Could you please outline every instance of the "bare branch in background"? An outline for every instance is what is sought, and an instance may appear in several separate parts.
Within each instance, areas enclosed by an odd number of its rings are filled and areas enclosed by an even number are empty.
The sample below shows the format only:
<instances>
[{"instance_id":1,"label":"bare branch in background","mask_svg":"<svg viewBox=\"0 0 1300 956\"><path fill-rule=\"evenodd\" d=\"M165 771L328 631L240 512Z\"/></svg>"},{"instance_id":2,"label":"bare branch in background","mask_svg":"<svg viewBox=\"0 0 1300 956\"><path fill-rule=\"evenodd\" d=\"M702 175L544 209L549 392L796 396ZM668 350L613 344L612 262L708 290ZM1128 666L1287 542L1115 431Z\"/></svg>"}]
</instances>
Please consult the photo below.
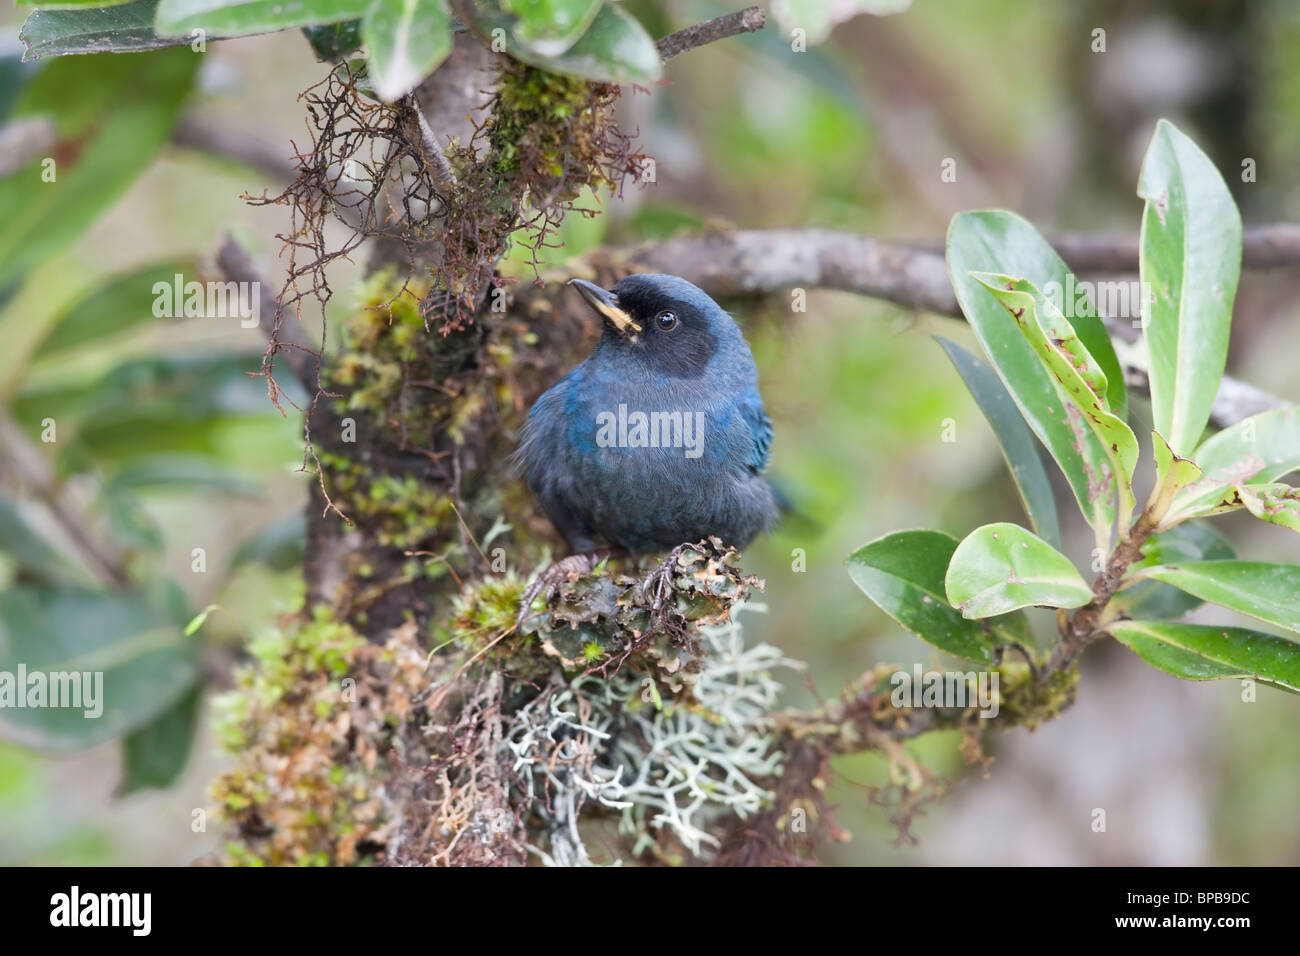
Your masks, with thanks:
<instances>
[{"instance_id":1,"label":"bare branch in background","mask_svg":"<svg viewBox=\"0 0 1300 956\"><path fill-rule=\"evenodd\" d=\"M1225 375L1221 381L1211 414L1211 422L1215 427L1223 428L1266 410L1290 406L1295 404L1233 377ZM1147 370L1126 363L1124 370L1126 385L1144 393L1150 388Z\"/></svg>"},{"instance_id":2,"label":"bare branch in background","mask_svg":"<svg viewBox=\"0 0 1300 956\"><path fill-rule=\"evenodd\" d=\"M1138 270L1140 243L1136 236L1103 235L1072 233L1065 233L1047 237L1049 241L1065 261L1078 273L1115 273L1136 274ZM1247 268L1264 269L1294 266L1300 264L1300 225L1289 223L1275 223L1249 227L1243 231L1243 266ZM924 242L915 246L942 255L944 245L940 242Z\"/></svg>"},{"instance_id":3,"label":"bare branch in background","mask_svg":"<svg viewBox=\"0 0 1300 956\"><path fill-rule=\"evenodd\" d=\"M671 239L634 248L626 256L631 265L684 277L714 295L770 294L798 286L851 292L941 314L959 315L943 255L923 249L851 233L820 229L739 230Z\"/></svg>"},{"instance_id":4,"label":"bare branch in background","mask_svg":"<svg viewBox=\"0 0 1300 956\"><path fill-rule=\"evenodd\" d=\"M174 129L171 137L173 144L233 161L259 172L276 181L292 181L298 174L298 166L294 159L292 150L286 145L278 146L225 122L197 113L192 113L183 117Z\"/></svg>"},{"instance_id":5,"label":"bare branch in background","mask_svg":"<svg viewBox=\"0 0 1300 956\"><path fill-rule=\"evenodd\" d=\"M0 471L7 479L6 484L15 490L21 485L40 500L86 559L91 568L103 582L121 588L131 587L131 581L124 556L113 544L96 533L88 516L70 499L56 478L50 462L6 409L0 408L0 445L5 451L0 467Z\"/></svg>"},{"instance_id":6,"label":"bare branch in background","mask_svg":"<svg viewBox=\"0 0 1300 956\"><path fill-rule=\"evenodd\" d=\"M883 240L845 231L814 229L739 230L676 238L635 247L627 254L631 263L685 277L711 292L724 295L773 293L798 286L851 292L959 318L960 314L945 264L941 242L914 243L902 240ZM1067 263L1078 273L1137 271L1138 249L1137 239L1076 234L1048 238ZM1300 225L1274 224L1247 228L1243 240L1244 268L1270 268L1300 265Z\"/></svg>"},{"instance_id":7,"label":"bare branch in background","mask_svg":"<svg viewBox=\"0 0 1300 956\"><path fill-rule=\"evenodd\" d=\"M217 266L228 281L256 283L259 292L262 321L259 326L276 345L276 354L280 354L296 378L310 390L316 389L316 365L317 351L308 341L299 321L286 321L273 287L261 273L244 248L230 236L226 234L217 254ZM268 361L273 361L275 356L268 356Z\"/></svg>"},{"instance_id":8,"label":"bare branch in background","mask_svg":"<svg viewBox=\"0 0 1300 956\"><path fill-rule=\"evenodd\" d=\"M740 11L689 27L671 34L657 41L656 47L662 60L666 60L698 47L743 33L759 30L765 25L766 18L762 8L751 6Z\"/></svg>"},{"instance_id":9,"label":"bare branch in background","mask_svg":"<svg viewBox=\"0 0 1300 956\"><path fill-rule=\"evenodd\" d=\"M941 249L934 244L912 244L900 241L886 241L851 233L818 229L780 229L772 230L740 230L671 239L635 247L626 253L626 262L634 268L683 276L714 296L771 294L798 287L845 291L943 315L961 317ZM1075 235L1051 240L1071 268L1079 272L1137 270L1137 240ZM1247 269L1300 265L1300 227L1287 223L1247 228L1243 244L1243 264ZM1212 423L1221 428L1263 410L1292 404L1243 382L1224 377L1212 413ZM1125 371L1131 386L1146 388L1146 371L1132 366ZM1106 323L1114 335L1130 341L1134 332L1128 324L1111 320Z\"/></svg>"},{"instance_id":10,"label":"bare branch in background","mask_svg":"<svg viewBox=\"0 0 1300 956\"><path fill-rule=\"evenodd\" d=\"M0 177L6 177L16 172L35 160L51 155L57 142L57 134L53 121L45 116L23 117L0 125Z\"/></svg>"},{"instance_id":11,"label":"bare branch in background","mask_svg":"<svg viewBox=\"0 0 1300 956\"><path fill-rule=\"evenodd\" d=\"M1139 243L1137 237L1127 237L1066 234L1048 238L1063 258L1078 272L1115 272L1136 273L1138 269ZM1243 235L1243 267L1257 269L1284 267L1300 264L1300 224L1278 223L1245 228Z\"/></svg>"}]
</instances>

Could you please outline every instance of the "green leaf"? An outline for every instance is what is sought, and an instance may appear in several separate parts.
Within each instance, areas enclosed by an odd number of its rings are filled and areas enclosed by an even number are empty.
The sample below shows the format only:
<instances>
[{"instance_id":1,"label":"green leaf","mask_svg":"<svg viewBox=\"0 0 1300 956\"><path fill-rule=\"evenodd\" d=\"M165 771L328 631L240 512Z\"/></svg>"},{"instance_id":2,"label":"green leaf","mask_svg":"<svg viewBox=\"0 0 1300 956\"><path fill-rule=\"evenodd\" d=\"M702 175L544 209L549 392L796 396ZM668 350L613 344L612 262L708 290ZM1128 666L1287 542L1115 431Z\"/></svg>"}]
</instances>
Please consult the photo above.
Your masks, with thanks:
<instances>
[{"instance_id":1,"label":"green leaf","mask_svg":"<svg viewBox=\"0 0 1300 956\"><path fill-rule=\"evenodd\" d=\"M932 645L960 657L988 663L994 661L994 649L999 639L1022 641L1027 635L1027 628L1021 615L987 622L990 627L965 619L944 597L944 576L957 543L956 539L939 531L913 530L892 533L864 545L848 558L849 575L866 595L901 626Z\"/></svg>"},{"instance_id":2,"label":"green leaf","mask_svg":"<svg viewBox=\"0 0 1300 956\"><path fill-rule=\"evenodd\" d=\"M210 604L191 619L185 627L183 632L186 637L191 637L201 629L212 612L218 610L219 606L215 604Z\"/></svg>"},{"instance_id":3,"label":"green leaf","mask_svg":"<svg viewBox=\"0 0 1300 956\"><path fill-rule=\"evenodd\" d=\"M1300 489L1284 483L1278 482L1259 485L1236 485L1236 492L1245 507L1252 515L1265 521L1300 533Z\"/></svg>"},{"instance_id":4,"label":"green leaf","mask_svg":"<svg viewBox=\"0 0 1300 956\"><path fill-rule=\"evenodd\" d=\"M1143 297L1143 329L1149 355L1149 378L1154 427L1166 439L1175 454L1196 459L1194 452L1207 423L1225 366L1232 309L1240 272L1242 227L1239 212L1217 168L1193 142L1165 119L1159 121L1142 166L1137 194L1146 201L1141 230L1140 279L1150 294Z\"/></svg>"},{"instance_id":5,"label":"green leaf","mask_svg":"<svg viewBox=\"0 0 1300 956\"><path fill-rule=\"evenodd\" d=\"M1171 524L1175 521L1230 508L1222 502L1233 497L1233 486L1246 483L1255 484L1271 483L1300 468L1300 419L1294 405L1259 413L1220 431L1203 442L1192 456L1204 474L1202 478L1176 494L1164 523Z\"/></svg>"},{"instance_id":6,"label":"green leaf","mask_svg":"<svg viewBox=\"0 0 1300 956\"><path fill-rule=\"evenodd\" d=\"M152 721L126 738L123 752L124 778L115 795L120 797L143 789L171 787L179 778L189 759L197 729L201 700L201 686L196 683L192 688Z\"/></svg>"},{"instance_id":7,"label":"green leaf","mask_svg":"<svg viewBox=\"0 0 1300 956\"><path fill-rule=\"evenodd\" d=\"M947 598L966 618L979 619L1029 606L1068 608L1081 606L1092 600L1093 592L1067 557L1027 530L1013 523L995 523L980 527L965 538L954 552L944 582Z\"/></svg>"},{"instance_id":8,"label":"green leaf","mask_svg":"<svg viewBox=\"0 0 1300 956\"><path fill-rule=\"evenodd\" d=\"M995 433L1022 502L1035 532L1054 547L1060 548L1060 532L1054 496L1033 435L1012 398L994 372L968 351L946 338L935 336L952 361Z\"/></svg>"},{"instance_id":9,"label":"green leaf","mask_svg":"<svg viewBox=\"0 0 1300 956\"><path fill-rule=\"evenodd\" d=\"M64 457L81 447L100 457L98 464L166 453L214 454L217 450L211 444L210 428L227 416L264 415L267 411L265 388L247 374L258 366L257 356L213 352L208 354L149 357L126 360L89 386L81 382L42 388L29 387L13 405L19 421L38 423L48 415L59 421L59 446ZM66 429L72 432L71 441L65 441ZM291 396L301 404L301 394Z\"/></svg>"},{"instance_id":10,"label":"green leaf","mask_svg":"<svg viewBox=\"0 0 1300 956\"><path fill-rule=\"evenodd\" d=\"M40 9L31 13L22 26L20 37L26 47L24 59L33 60L43 57L108 52L138 52L192 43L189 37L159 37L153 27L158 0L135 0L121 5L109 6L100 3L89 9Z\"/></svg>"},{"instance_id":11,"label":"green leaf","mask_svg":"<svg viewBox=\"0 0 1300 956\"><path fill-rule=\"evenodd\" d=\"M1300 566L1247 561L1221 560L1206 560L1145 568L1139 573L1140 577L1161 580L1201 599L1288 629L1300 631Z\"/></svg>"},{"instance_id":12,"label":"green leaf","mask_svg":"<svg viewBox=\"0 0 1300 956\"><path fill-rule=\"evenodd\" d=\"M196 455L157 454L135 458L117 470L107 482L106 489L110 492L145 489L181 491L186 493L203 492L218 492L225 496L253 497L259 495L262 490L258 484L237 472L205 457Z\"/></svg>"},{"instance_id":13,"label":"green leaf","mask_svg":"<svg viewBox=\"0 0 1300 956\"><path fill-rule=\"evenodd\" d=\"M40 580L47 583L76 580L84 578L67 558L49 544L31 525L4 493L0 490L0 551L7 553L20 568L34 575Z\"/></svg>"},{"instance_id":14,"label":"green leaf","mask_svg":"<svg viewBox=\"0 0 1300 956\"><path fill-rule=\"evenodd\" d=\"M374 0L362 22L361 34L368 51L368 76L377 95L386 102L394 102L412 90L448 56L451 50L450 16L445 0Z\"/></svg>"},{"instance_id":15,"label":"green leaf","mask_svg":"<svg viewBox=\"0 0 1300 956\"><path fill-rule=\"evenodd\" d=\"M318 59L322 61L333 61L342 59L357 51L361 46L362 42L360 21L352 20L329 25L304 27L303 31Z\"/></svg>"},{"instance_id":16,"label":"green leaf","mask_svg":"<svg viewBox=\"0 0 1300 956\"><path fill-rule=\"evenodd\" d=\"M558 56L571 48L593 23L605 0L503 0L502 7L519 18L513 29L514 37L523 45L542 56Z\"/></svg>"},{"instance_id":17,"label":"green leaf","mask_svg":"<svg viewBox=\"0 0 1300 956\"><path fill-rule=\"evenodd\" d=\"M1122 531L1126 530L1136 502L1130 485L1139 454L1137 439L1128 425L1106 409L1107 380L1104 373L1084 346L1065 317L1028 281L990 273L979 273L974 276L1002 303L1046 369L1072 403L1076 413L1067 415L1071 421L1082 421L1092 432L1105 454L1111 476L1117 477L1120 500L1118 514Z\"/></svg>"},{"instance_id":18,"label":"green leaf","mask_svg":"<svg viewBox=\"0 0 1300 956\"><path fill-rule=\"evenodd\" d=\"M1157 479L1150 496L1147 509L1150 514L1160 517L1167 515L1176 494L1202 477L1202 470L1193 460L1176 455L1160 433L1152 430L1153 456L1155 460Z\"/></svg>"},{"instance_id":19,"label":"green leaf","mask_svg":"<svg viewBox=\"0 0 1300 956\"><path fill-rule=\"evenodd\" d=\"M271 32L289 28L332 23L363 18L372 0L159 0L154 27L160 35L181 35L197 29L229 37Z\"/></svg>"},{"instance_id":20,"label":"green leaf","mask_svg":"<svg viewBox=\"0 0 1300 956\"><path fill-rule=\"evenodd\" d=\"M592 24L577 42L564 53L554 56L543 56L516 40L508 17L481 10L476 14L476 22L485 33L498 28L505 30L507 50L516 59L544 70L599 82L647 85L658 81L662 74L662 64L653 40L637 20L618 5L607 3L601 7Z\"/></svg>"},{"instance_id":21,"label":"green leaf","mask_svg":"<svg viewBox=\"0 0 1300 956\"><path fill-rule=\"evenodd\" d=\"M33 69L24 65L21 55L14 53L0 53L0 122L7 122L20 94L34 73Z\"/></svg>"},{"instance_id":22,"label":"green leaf","mask_svg":"<svg viewBox=\"0 0 1300 956\"><path fill-rule=\"evenodd\" d=\"M1230 543L1206 521L1193 521L1177 525L1164 532L1148 538L1143 547L1141 558L1129 567L1134 574L1144 568L1187 561L1234 559L1236 555ZM1178 618L1200 606L1204 602L1192 595L1158 581L1143 579L1112 596L1110 607L1130 617L1141 619L1167 619Z\"/></svg>"},{"instance_id":23,"label":"green leaf","mask_svg":"<svg viewBox=\"0 0 1300 956\"><path fill-rule=\"evenodd\" d=\"M169 403L160 404L132 411L121 408L83 421L60 456L60 465L68 470L86 470L98 462L107 467L159 454L166 454L220 457L225 450L221 438L238 419L214 413L190 418ZM114 489L105 489L119 499L126 497ZM61 436L60 445L65 443Z\"/></svg>"},{"instance_id":24,"label":"green leaf","mask_svg":"<svg viewBox=\"0 0 1300 956\"><path fill-rule=\"evenodd\" d=\"M35 749L60 752L90 747L135 731L174 704L196 681L200 672L197 645L181 634L185 611L174 594L156 596L139 593L108 593L75 588L12 588L0 596L0 674L18 675L20 665L27 674L89 672L93 675L87 687L103 713L89 718L85 699L80 707L0 707L0 734ZM95 673L103 674L96 695Z\"/></svg>"},{"instance_id":25,"label":"green leaf","mask_svg":"<svg viewBox=\"0 0 1300 956\"><path fill-rule=\"evenodd\" d=\"M1204 680L1227 678L1252 678L1266 684L1293 691L1300 691L1300 645L1281 637L1242 628L1145 621L1119 621L1108 625L1107 631L1152 666L1183 679Z\"/></svg>"},{"instance_id":26,"label":"green leaf","mask_svg":"<svg viewBox=\"0 0 1300 956\"><path fill-rule=\"evenodd\" d=\"M228 567L231 571L247 563L258 562L278 571L301 566L306 534L306 522L302 511L298 510L284 515L264 528L255 535L241 543L230 558Z\"/></svg>"},{"instance_id":27,"label":"green leaf","mask_svg":"<svg viewBox=\"0 0 1300 956\"><path fill-rule=\"evenodd\" d=\"M997 272L1023 277L1040 289L1068 287L1068 268L1042 236L1024 219L1005 211L962 212L953 218L947 237L947 261L956 296L993 366L1033 431L1063 471L1085 517L1096 529L1108 528L1114 517L1114 507L1103 492L1094 493L1090 479L1096 476L1106 459L1104 450L1091 431L1070 419L1065 410L1068 402L1059 384L1053 380L1004 308L970 273ZM1107 379L1107 408L1123 420L1126 400L1122 372L1103 323L1093 315L1074 318L1071 324Z\"/></svg>"},{"instance_id":28,"label":"green leaf","mask_svg":"<svg viewBox=\"0 0 1300 956\"><path fill-rule=\"evenodd\" d=\"M1157 431L1152 430L1153 453L1159 475L1168 475L1169 485L1175 493L1199 480L1203 473L1199 465L1190 459L1175 454L1164 437Z\"/></svg>"},{"instance_id":29,"label":"green leaf","mask_svg":"<svg viewBox=\"0 0 1300 956\"><path fill-rule=\"evenodd\" d=\"M103 488L98 504L108 524L108 528L114 538L124 546L139 551L162 555L165 547L161 528L143 505L137 494L129 490Z\"/></svg>"},{"instance_id":30,"label":"green leaf","mask_svg":"<svg viewBox=\"0 0 1300 956\"><path fill-rule=\"evenodd\" d=\"M15 7L40 7L44 9L59 10L84 10L90 8L110 8L130 2L129 0L79 0L15 0Z\"/></svg>"},{"instance_id":31,"label":"green leaf","mask_svg":"<svg viewBox=\"0 0 1300 956\"><path fill-rule=\"evenodd\" d=\"M0 289L67 245L122 195L167 140L191 90L201 58L186 50L165 50L124 58L63 58L45 66L22 93L14 115L50 115L57 121L59 141L55 148L56 180L48 183L42 180L43 165L38 161L0 180L0 208L6 211L0 222Z\"/></svg>"},{"instance_id":32,"label":"green leaf","mask_svg":"<svg viewBox=\"0 0 1300 956\"><path fill-rule=\"evenodd\" d=\"M1003 329L1007 324L1001 311L992 307L983 288L969 276L970 272L996 272L1023 278L1045 293L1055 289L1062 292L1071 287L1071 272L1044 237L1025 219L1006 210L959 212L950 224L946 247L950 276L964 312L967 302L980 306L978 313ZM1106 407L1120 418L1126 418L1127 398L1122 369L1105 325L1090 297L1084 297L1089 304L1088 313L1070 316L1069 321L1083 344L1107 379ZM983 345L986 340L981 327L975 327ZM989 340L1001 345L1003 337L993 335Z\"/></svg>"},{"instance_id":33,"label":"green leaf","mask_svg":"<svg viewBox=\"0 0 1300 956\"><path fill-rule=\"evenodd\" d=\"M1263 482L1259 483L1220 486L1195 509L1196 517L1205 517L1238 510L1248 507L1242 493L1242 489L1247 489L1247 495L1252 493L1251 489L1264 489L1276 484L1286 484L1275 482ZM1181 513L1166 517L1161 526L1168 527L1187 516ZM1284 474L1297 470L1300 466L1287 464Z\"/></svg>"},{"instance_id":34,"label":"green leaf","mask_svg":"<svg viewBox=\"0 0 1300 956\"><path fill-rule=\"evenodd\" d=\"M33 358L42 359L94 343L155 320L151 307L154 297L154 283L165 282L170 288L176 275L195 275L197 267L191 259L152 265L112 277L103 285L65 309L34 353Z\"/></svg>"}]
</instances>

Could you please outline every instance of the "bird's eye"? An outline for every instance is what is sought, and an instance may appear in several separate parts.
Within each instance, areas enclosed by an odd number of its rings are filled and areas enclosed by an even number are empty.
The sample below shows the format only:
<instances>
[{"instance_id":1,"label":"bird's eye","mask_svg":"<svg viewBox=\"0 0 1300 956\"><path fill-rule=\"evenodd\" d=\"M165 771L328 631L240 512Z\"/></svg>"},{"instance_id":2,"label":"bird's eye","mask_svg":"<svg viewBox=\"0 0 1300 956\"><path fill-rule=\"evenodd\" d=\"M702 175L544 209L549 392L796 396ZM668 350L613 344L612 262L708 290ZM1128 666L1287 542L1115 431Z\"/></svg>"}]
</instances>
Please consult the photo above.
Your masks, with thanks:
<instances>
[{"instance_id":1,"label":"bird's eye","mask_svg":"<svg viewBox=\"0 0 1300 956\"><path fill-rule=\"evenodd\" d=\"M665 332L673 330L677 326L678 322L676 314L671 311L666 310L658 313L655 318L658 329Z\"/></svg>"}]
</instances>

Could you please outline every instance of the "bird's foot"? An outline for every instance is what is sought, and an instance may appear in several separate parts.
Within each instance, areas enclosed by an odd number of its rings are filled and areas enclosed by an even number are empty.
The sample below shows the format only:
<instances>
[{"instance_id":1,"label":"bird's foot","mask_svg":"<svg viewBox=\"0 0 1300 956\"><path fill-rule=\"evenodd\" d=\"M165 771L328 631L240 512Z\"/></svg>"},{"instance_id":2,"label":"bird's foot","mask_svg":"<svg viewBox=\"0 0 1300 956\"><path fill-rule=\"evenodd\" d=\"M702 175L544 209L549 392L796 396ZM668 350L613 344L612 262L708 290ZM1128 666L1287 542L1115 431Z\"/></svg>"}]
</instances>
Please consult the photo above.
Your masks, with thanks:
<instances>
[{"instance_id":1,"label":"bird's foot","mask_svg":"<svg viewBox=\"0 0 1300 956\"><path fill-rule=\"evenodd\" d=\"M550 565L538 575L525 591L521 601L516 626L521 626L538 596L544 594L548 603L564 580L591 572L612 554L610 549L570 555Z\"/></svg>"},{"instance_id":2,"label":"bird's foot","mask_svg":"<svg viewBox=\"0 0 1300 956\"><path fill-rule=\"evenodd\" d=\"M652 602L651 611L652 619L656 619L663 612L674 589L678 558L685 548L698 548L697 544L690 542L684 542L671 550L647 575L642 581L641 590Z\"/></svg>"}]
</instances>

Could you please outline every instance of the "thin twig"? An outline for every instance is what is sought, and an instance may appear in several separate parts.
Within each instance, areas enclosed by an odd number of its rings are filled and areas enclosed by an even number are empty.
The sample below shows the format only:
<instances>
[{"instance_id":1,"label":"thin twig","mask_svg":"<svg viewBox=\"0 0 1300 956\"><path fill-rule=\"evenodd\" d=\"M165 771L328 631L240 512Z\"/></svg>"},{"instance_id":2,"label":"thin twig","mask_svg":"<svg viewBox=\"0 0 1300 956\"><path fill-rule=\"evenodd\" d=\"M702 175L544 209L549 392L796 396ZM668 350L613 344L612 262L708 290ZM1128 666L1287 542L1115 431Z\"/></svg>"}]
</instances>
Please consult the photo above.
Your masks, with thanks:
<instances>
[{"instance_id":1,"label":"thin twig","mask_svg":"<svg viewBox=\"0 0 1300 956\"><path fill-rule=\"evenodd\" d=\"M762 9L756 6L751 7L689 27L666 36L657 41L656 47L662 60L666 60L703 45L744 33L759 30L765 25L766 18Z\"/></svg>"},{"instance_id":2,"label":"thin twig","mask_svg":"<svg viewBox=\"0 0 1300 956\"><path fill-rule=\"evenodd\" d=\"M451 191L456 187L456 178L450 163L439 144L414 92L407 96L409 111L414 114L418 127L423 157L439 187Z\"/></svg>"}]
</instances>

